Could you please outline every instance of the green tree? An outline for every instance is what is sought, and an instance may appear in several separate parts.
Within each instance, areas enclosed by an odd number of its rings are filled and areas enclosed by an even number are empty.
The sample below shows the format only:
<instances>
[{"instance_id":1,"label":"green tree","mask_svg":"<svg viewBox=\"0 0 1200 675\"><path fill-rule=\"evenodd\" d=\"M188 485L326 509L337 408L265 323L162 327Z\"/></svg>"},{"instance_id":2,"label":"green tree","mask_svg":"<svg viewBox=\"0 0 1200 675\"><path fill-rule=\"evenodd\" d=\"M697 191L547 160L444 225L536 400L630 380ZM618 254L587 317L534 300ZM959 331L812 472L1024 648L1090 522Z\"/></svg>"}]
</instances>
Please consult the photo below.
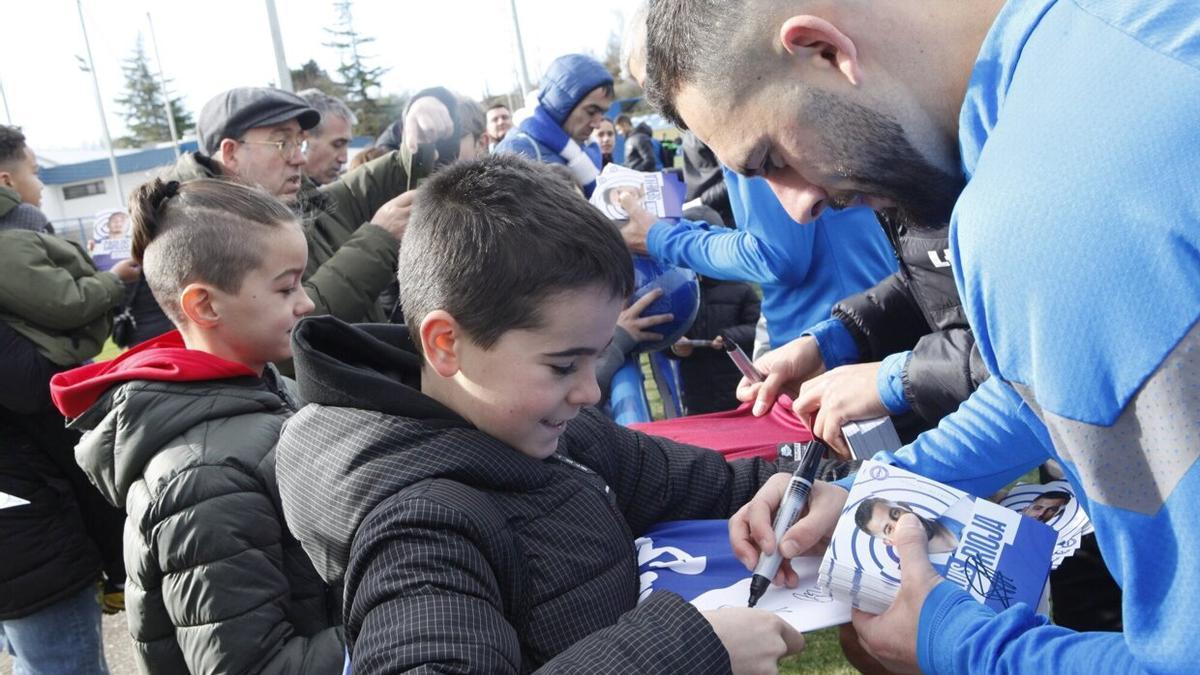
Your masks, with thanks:
<instances>
[{"instance_id":1,"label":"green tree","mask_svg":"<svg viewBox=\"0 0 1200 675\"><path fill-rule=\"evenodd\" d=\"M367 64L368 55L364 53L362 47L374 41L374 37L366 37L356 31L353 22L351 0L342 0L333 3L338 15L337 27L325 29L331 40L324 45L338 50L341 62L337 70L340 77L339 85L344 89L346 102L358 118L357 132L374 136L381 132L395 117L394 102L382 99L380 77L390 69Z\"/></svg>"},{"instance_id":2,"label":"green tree","mask_svg":"<svg viewBox=\"0 0 1200 675\"><path fill-rule=\"evenodd\" d=\"M164 100L170 93L164 91L161 82L150 69L140 32L134 52L122 65L125 76L125 93L115 99L127 126L128 134L114 142L119 147L140 147L164 141L170 141L171 137ZM191 115L184 107L180 99L174 96L170 100L177 133L182 137L194 124Z\"/></svg>"},{"instance_id":3,"label":"green tree","mask_svg":"<svg viewBox=\"0 0 1200 675\"><path fill-rule=\"evenodd\" d=\"M316 88L332 96L341 98L346 96L346 91L341 85L333 80L330 75L311 58L299 68L290 70L294 89L300 91L311 88Z\"/></svg>"}]
</instances>

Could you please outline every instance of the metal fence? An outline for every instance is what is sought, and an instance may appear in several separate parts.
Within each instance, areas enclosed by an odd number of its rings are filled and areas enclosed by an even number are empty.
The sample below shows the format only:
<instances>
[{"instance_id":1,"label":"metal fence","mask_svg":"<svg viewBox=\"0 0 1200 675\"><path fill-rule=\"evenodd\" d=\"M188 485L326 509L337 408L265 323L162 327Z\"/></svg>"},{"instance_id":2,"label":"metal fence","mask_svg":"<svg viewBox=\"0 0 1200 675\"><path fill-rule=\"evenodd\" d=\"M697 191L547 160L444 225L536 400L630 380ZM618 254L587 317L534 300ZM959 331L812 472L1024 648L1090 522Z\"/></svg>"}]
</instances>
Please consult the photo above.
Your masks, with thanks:
<instances>
[{"instance_id":1,"label":"metal fence","mask_svg":"<svg viewBox=\"0 0 1200 675\"><path fill-rule=\"evenodd\" d=\"M74 240L86 247L92 235L93 223L93 218L69 218L50 221L56 234L61 237Z\"/></svg>"}]
</instances>

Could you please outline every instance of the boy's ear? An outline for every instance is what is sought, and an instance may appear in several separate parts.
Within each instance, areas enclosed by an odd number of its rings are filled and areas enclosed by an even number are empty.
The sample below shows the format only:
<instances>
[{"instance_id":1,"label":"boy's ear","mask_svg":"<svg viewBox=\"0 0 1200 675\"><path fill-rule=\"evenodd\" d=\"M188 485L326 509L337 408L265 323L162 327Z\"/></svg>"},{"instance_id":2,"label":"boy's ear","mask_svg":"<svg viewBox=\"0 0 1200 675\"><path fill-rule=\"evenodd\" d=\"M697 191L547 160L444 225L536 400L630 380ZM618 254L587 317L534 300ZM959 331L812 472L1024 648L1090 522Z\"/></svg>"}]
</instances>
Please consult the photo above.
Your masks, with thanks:
<instances>
[{"instance_id":1,"label":"boy's ear","mask_svg":"<svg viewBox=\"0 0 1200 675\"><path fill-rule=\"evenodd\" d=\"M421 347L425 359L438 375L446 378L451 377L458 373L460 368L458 350L461 341L466 338L461 328L453 316L444 310L433 310L421 321L419 332Z\"/></svg>"},{"instance_id":2,"label":"boy's ear","mask_svg":"<svg viewBox=\"0 0 1200 675\"><path fill-rule=\"evenodd\" d=\"M180 296L180 308L189 323L204 329L214 328L220 321L220 313L214 305L214 293L210 287L201 283L192 283L185 287Z\"/></svg>"},{"instance_id":3,"label":"boy's ear","mask_svg":"<svg viewBox=\"0 0 1200 675\"><path fill-rule=\"evenodd\" d=\"M11 171L5 170L0 170L0 184L11 189L15 189L15 183L12 177Z\"/></svg>"}]
</instances>

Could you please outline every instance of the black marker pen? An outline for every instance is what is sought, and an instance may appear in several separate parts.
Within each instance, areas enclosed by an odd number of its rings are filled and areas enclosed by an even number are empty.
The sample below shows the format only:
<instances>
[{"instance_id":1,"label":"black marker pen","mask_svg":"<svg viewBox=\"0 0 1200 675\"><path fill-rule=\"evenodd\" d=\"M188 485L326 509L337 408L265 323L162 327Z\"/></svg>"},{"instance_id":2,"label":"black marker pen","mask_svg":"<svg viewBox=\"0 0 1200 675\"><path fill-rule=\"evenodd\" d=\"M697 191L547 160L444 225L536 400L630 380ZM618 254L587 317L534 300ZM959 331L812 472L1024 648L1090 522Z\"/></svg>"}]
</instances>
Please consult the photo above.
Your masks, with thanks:
<instances>
[{"instance_id":1,"label":"black marker pen","mask_svg":"<svg viewBox=\"0 0 1200 675\"><path fill-rule=\"evenodd\" d=\"M735 341L724 335L722 335L724 348L734 363L743 376L752 383L759 383L765 381L765 375L758 370L750 359Z\"/></svg>"},{"instance_id":2,"label":"black marker pen","mask_svg":"<svg viewBox=\"0 0 1200 675\"><path fill-rule=\"evenodd\" d=\"M798 461L776 514L773 527L776 544L775 552L769 555L761 555L752 576L748 606L753 608L765 592L775 576L782 561L782 556L779 551L779 543L788 529L798 520L806 504L814 482L819 464L826 447L822 442L815 439L801 445L796 453Z\"/></svg>"}]
</instances>

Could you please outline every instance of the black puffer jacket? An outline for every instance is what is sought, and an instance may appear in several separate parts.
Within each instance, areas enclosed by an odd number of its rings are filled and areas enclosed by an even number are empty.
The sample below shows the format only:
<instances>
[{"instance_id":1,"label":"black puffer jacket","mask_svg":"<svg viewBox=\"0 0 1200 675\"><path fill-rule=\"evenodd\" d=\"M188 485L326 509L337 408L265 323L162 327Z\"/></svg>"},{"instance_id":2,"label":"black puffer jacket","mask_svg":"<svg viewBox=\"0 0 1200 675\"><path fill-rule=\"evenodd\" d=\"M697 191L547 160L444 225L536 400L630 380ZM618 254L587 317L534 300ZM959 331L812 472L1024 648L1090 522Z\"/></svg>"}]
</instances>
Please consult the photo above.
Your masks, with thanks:
<instances>
[{"instance_id":1,"label":"black puffer jacket","mask_svg":"<svg viewBox=\"0 0 1200 675\"><path fill-rule=\"evenodd\" d=\"M75 451L79 463L109 500L126 508L125 555L129 565L126 592L129 626L141 670L153 673L341 673L343 645L336 617L336 596L330 593L285 525L276 486L274 448L281 427L296 405L278 374L269 366L263 378L247 377L186 382L133 380L114 384L71 423L73 427L89 430Z\"/></svg>"},{"instance_id":2,"label":"black puffer jacket","mask_svg":"<svg viewBox=\"0 0 1200 675\"><path fill-rule=\"evenodd\" d=\"M31 419L54 413L47 386L56 366L42 356L33 343L0 321L0 491L29 503L0 509L0 609L0 621L25 617L68 597L99 578L101 566L99 553L86 533L72 482L64 465L72 459L68 447L66 457L54 457L37 443L30 427Z\"/></svg>"},{"instance_id":3,"label":"black puffer jacket","mask_svg":"<svg viewBox=\"0 0 1200 675\"><path fill-rule=\"evenodd\" d=\"M598 673L728 673L728 654L700 613L673 593L660 593L638 606L639 583L633 539L657 521L729 516L776 470L762 461L727 463L718 454L657 439L618 427L593 409L584 409L568 426L555 457L539 462L479 431L448 408L418 392L420 358L407 347L408 331L402 326L349 326L329 316L302 320L293 335L300 393L311 402L286 424L278 451L280 489L287 519L322 574L331 583L344 577L347 637L355 673L442 672L513 673L532 671Z\"/></svg>"},{"instance_id":4,"label":"black puffer jacket","mask_svg":"<svg viewBox=\"0 0 1200 675\"><path fill-rule=\"evenodd\" d=\"M759 317L761 302L753 287L745 283L702 278L700 285L700 307L695 320L686 335L690 338L711 340L722 334L731 338L749 355L753 350L755 328ZM689 357L679 359L684 403L688 415L692 415L731 410L739 405L735 393L741 374L724 351L706 348L695 348Z\"/></svg>"},{"instance_id":5,"label":"black puffer jacket","mask_svg":"<svg viewBox=\"0 0 1200 675\"><path fill-rule=\"evenodd\" d=\"M682 134L683 174L687 192L685 198L686 203L699 198L703 205L713 209L721 216L724 225L731 227L736 226L730 203L728 188L721 165L710 148L697 138L693 132L687 131Z\"/></svg>"},{"instance_id":6,"label":"black puffer jacket","mask_svg":"<svg viewBox=\"0 0 1200 675\"><path fill-rule=\"evenodd\" d=\"M652 140L652 130L647 124L643 123L635 127L626 141L624 166L639 171L654 172L658 166L655 156L655 147Z\"/></svg>"},{"instance_id":7,"label":"black puffer jacket","mask_svg":"<svg viewBox=\"0 0 1200 675\"><path fill-rule=\"evenodd\" d=\"M831 311L850 331L859 349L861 361L877 361L893 353L912 350L913 354L903 373L904 395L914 412L931 426L955 410L988 376L964 314L950 265L948 251L948 226L932 230L907 228L885 212L880 219L898 255L901 271L884 279L870 289L839 302Z\"/></svg>"}]
</instances>

